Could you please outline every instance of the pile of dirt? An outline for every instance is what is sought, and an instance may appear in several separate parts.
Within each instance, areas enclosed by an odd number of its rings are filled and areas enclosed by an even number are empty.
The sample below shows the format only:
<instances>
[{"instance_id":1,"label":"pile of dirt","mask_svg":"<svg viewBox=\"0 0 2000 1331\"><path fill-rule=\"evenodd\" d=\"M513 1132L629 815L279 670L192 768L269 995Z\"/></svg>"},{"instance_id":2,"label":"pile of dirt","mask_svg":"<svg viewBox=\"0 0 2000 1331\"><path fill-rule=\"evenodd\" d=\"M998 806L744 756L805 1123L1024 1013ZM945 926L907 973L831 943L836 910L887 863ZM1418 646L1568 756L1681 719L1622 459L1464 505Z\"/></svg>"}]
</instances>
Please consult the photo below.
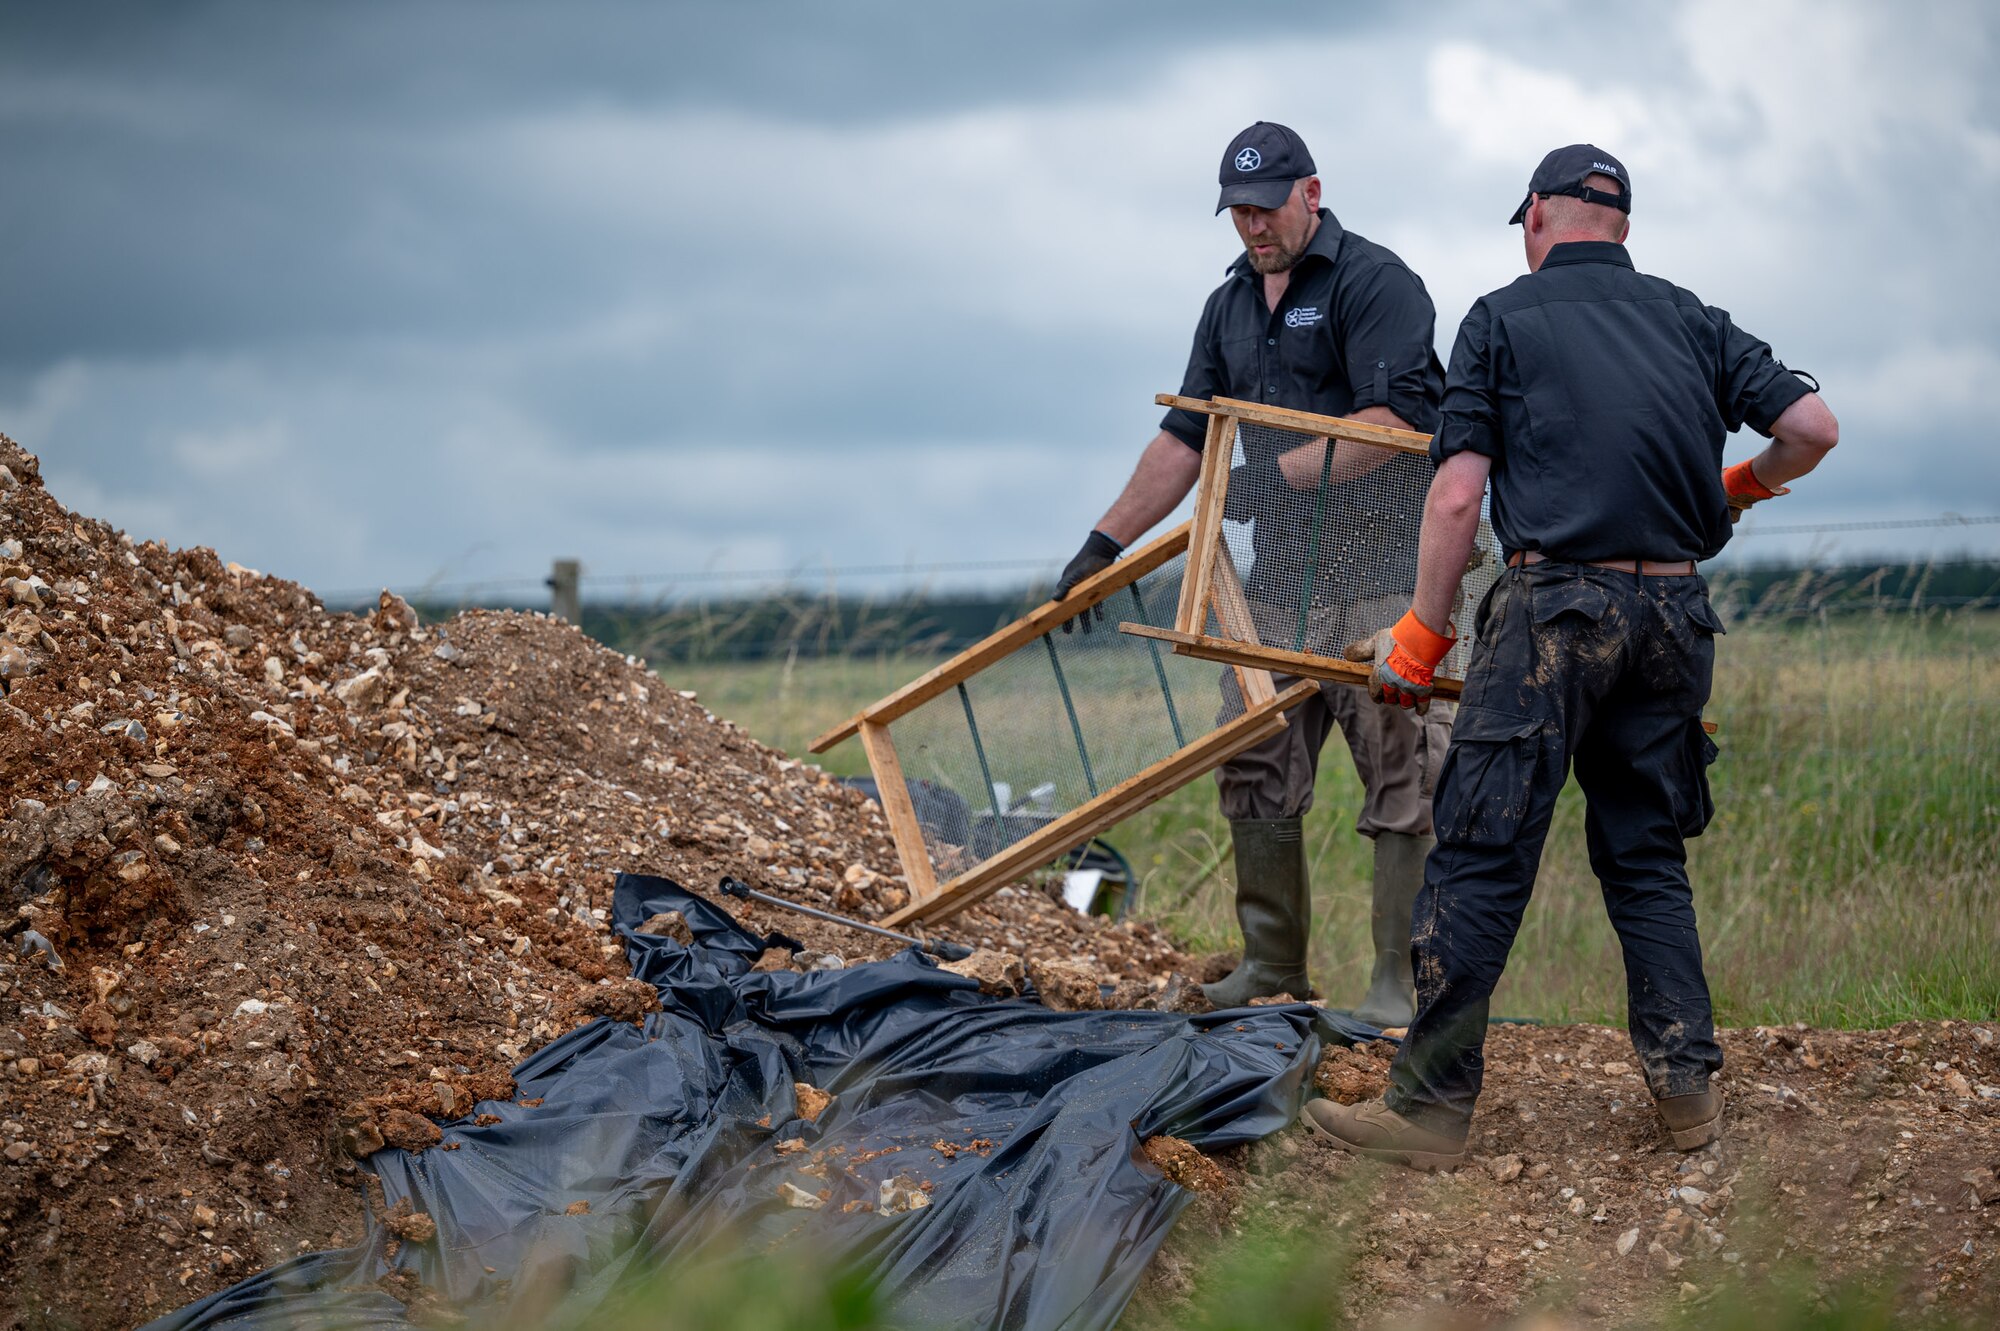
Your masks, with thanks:
<instances>
[{"instance_id":1,"label":"pile of dirt","mask_svg":"<svg viewBox=\"0 0 2000 1331\"><path fill-rule=\"evenodd\" d=\"M304 587L223 562L210 550L172 550L65 511L42 487L37 459L0 438L0 790L0 1290L0 1324L133 1324L300 1252L358 1238L355 1158L385 1143L419 1149L438 1139L432 1121L514 1093L508 1068L539 1045L597 1014L636 1020L653 1004L652 989L630 980L606 922L615 871L658 872L699 891L732 874L765 891L869 919L907 900L887 830L874 805L818 771L767 749L629 660L542 616L475 611L429 626L388 593L372 615L330 614ZM1149 926L1105 925L1025 883L998 893L941 931L981 947L1080 963L1133 996L1159 990L1187 960ZM897 945L771 907L730 905L749 928L799 937L808 949L770 964L833 967L883 956Z\"/></svg>"},{"instance_id":2,"label":"pile of dirt","mask_svg":"<svg viewBox=\"0 0 2000 1331\"><path fill-rule=\"evenodd\" d=\"M1434 1176L1357 1159L1300 1126L1216 1158L1231 1186L1197 1201L1154 1264L1127 1323L1178 1325L1197 1276L1231 1260L1231 1241L1271 1242L1246 1228L1276 1219L1301 1247L1297 1280L1330 1279L1355 1323L1369 1325L1492 1325L1540 1308L1556 1311L1535 1326L1655 1325L1674 1308L1686 1313L1802 1273L1829 1299L1847 1281L1887 1290L1906 1322L1932 1309L1956 1314L1966 1326L2000 1322L2000 1031L1991 1023L1929 1022L1864 1033L1762 1028L1724 1032L1725 1137L1715 1146L1686 1155L1667 1146L1625 1033L1595 1026L1497 1028L1488 1043L1486 1088L1474 1120L1468 1164ZM1346 1103L1381 1093L1394 1047L1329 1050L1314 1077L1322 1092Z\"/></svg>"}]
</instances>

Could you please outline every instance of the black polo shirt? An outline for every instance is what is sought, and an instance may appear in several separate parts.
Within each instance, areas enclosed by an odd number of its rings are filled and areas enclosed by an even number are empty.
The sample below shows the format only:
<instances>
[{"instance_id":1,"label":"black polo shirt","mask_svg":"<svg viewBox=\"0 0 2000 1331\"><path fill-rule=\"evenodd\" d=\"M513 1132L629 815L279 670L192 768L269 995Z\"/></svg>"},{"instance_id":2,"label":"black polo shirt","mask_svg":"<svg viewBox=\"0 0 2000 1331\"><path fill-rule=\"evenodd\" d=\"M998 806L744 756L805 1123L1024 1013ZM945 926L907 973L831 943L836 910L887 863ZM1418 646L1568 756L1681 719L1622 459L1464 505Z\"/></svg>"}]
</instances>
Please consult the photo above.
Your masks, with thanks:
<instances>
[{"instance_id":1,"label":"black polo shirt","mask_svg":"<svg viewBox=\"0 0 2000 1331\"><path fill-rule=\"evenodd\" d=\"M1467 450L1491 458L1492 520L1502 547L1580 561L1627 558L1708 559L1725 545L1732 531L1720 475L1725 435L1747 424L1765 436L1780 413L1811 390L1758 340L1734 325L1728 314L1665 280L1636 272L1623 244L1577 241L1553 247L1538 270L1479 300L1462 323L1451 358L1439 430L1430 449L1435 462Z\"/></svg>"},{"instance_id":2,"label":"black polo shirt","mask_svg":"<svg viewBox=\"0 0 2000 1331\"><path fill-rule=\"evenodd\" d=\"M1343 229L1330 210L1321 209L1319 226L1295 267L1277 310L1265 304L1263 279L1243 252L1206 303L1195 336L1180 395L1204 399L1223 396L1327 415L1346 416L1370 406L1386 406L1420 432L1435 430L1444 371L1434 351L1435 309L1422 282L1393 251ZM1249 431L1243 436L1244 462L1231 476L1232 510L1260 512L1252 532L1255 561L1245 582L1252 595L1284 596L1299 584L1311 542L1304 536L1317 514L1323 530L1349 534L1320 548L1321 569L1337 564L1320 588L1355 598L1409 593L1414 588L1415 530L1432 467L1419 455L1401 456L1373 474L1369 485L1334 486L1325 505L1316 509L1313 490L1294 491L1276 470L1277 453L1304 441L1275 431ZM1172 409L1160 427L1197 451L1203 447L1207 417Z\"/></svg>"},{"instance_id":3,"label":"black polo shirt","mask_svg":"<svg viewBox=\"0 0 2000 1331\"><path fill-rule=\"evenodd\" d=\"M1277 310L1265 303L1262 275L1252 268L1247 250L1230 266L1225 282L1210 295L1200 319L1180 393L1193 398L1230 397L1334 416L1346 416L1370 406L1386 406L1420 432L1435 430L1444 373L1434 351L1435 309L1421 280L1390 250L1344 230L1330 210L1321 209L1319 226L1296 266ZM1198 451L1203 445L1207 418L1175 409L1165 416L1160 427Z\"/></svg>"}]
</instances>

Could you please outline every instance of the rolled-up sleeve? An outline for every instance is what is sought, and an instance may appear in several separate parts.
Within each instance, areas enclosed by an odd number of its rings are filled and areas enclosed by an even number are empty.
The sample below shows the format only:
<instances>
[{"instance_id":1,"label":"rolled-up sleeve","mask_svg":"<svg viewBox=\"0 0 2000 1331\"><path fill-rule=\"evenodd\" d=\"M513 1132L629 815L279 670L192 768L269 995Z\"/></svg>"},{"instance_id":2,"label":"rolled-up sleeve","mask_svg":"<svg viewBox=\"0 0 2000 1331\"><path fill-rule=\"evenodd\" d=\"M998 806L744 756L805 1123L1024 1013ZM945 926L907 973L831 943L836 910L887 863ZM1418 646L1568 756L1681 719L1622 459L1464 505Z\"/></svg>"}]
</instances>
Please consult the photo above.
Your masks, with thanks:
<instances>
[{"instance_id":1,"label":"rolled-up sleeve","mask_svg":"<svg viewBox=\"0 0 2000 1331\"><path fill-rule=\"evenodd\" d=\"M1503 455L1497 388L1491 344L1492 319L1483 299L1468 313L1458 332L1445 378L1440 423L1429 448L1433 462L1439 464L1457 453L1472 452L1498 461Z\"/></svg>"},{"instance_id":2,"label":"rolled-up sleeve","mask_svg":"<svg viewBox=\"0 0 2000 1331\"><path fill-rule=\"evenodd\" d=\"M1224 393L1224 373L1217 346L1216 330L1217 306L1222 293L1219 289L1209 297L1197 327L1179 396L1207 400ZM1205 416L1177 408L1169 410L1162 420L1160 428L1199 453L1203 449L1209 419Z\"/></svg>"},{"instance_id":3,"label":"rolled-up sleeve","mask_svg":"<svg viewBox=\"0 0 2000 1331\"><path fill-rule=\"evenodd\" d=\"M1775 358L1769 345L1736 326L1726 311L1711 307L1706 311L1720 338L1720 370L1717 383L1717 405L1732 432L1745 423L1767 438L1780 414L1813 389Z\"/></svg>"},{"instance_id":4,"label":"rolled-up sleeve","mask_svg":"<svg viewBox=\"0 0 2000 1331\"><path fill-rule=\"evenodd\" d=\"M1337 316L1346 372L1354 393L1351 412L1378 406L1388 408L1418 431L1431 432L1436 428L1443 375L1434 351L1435 308L1420 280L1407 269L1391 262L1357 266L1340 295Z\"/></svg>"}]
</instances>

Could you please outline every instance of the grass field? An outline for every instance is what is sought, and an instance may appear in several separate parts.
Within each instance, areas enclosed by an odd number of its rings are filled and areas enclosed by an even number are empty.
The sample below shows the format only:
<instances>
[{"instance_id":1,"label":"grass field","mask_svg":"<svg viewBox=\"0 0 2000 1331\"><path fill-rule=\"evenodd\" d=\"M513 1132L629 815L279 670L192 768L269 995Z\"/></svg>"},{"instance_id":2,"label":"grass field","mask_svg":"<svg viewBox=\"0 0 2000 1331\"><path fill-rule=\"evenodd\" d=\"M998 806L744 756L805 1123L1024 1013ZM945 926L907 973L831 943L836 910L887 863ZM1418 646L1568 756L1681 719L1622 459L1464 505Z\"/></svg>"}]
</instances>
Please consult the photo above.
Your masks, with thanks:
<instances>
[{"instance_id":1,"label":"grass field","mask_svg":"<svg viewBox=\"0 0 2000 1331\"><path fill-rule=\"evenodd\" d=\"M1691 868L1719 1020L1734 1025L1800 1021L1829 1026L1877 1026L1912 1018L2000 1016L2000 614L1850 616L1821 624L1741 623L1719 645L1716 691L1707 715L1720 724L1721 760L1710 770L1718 817L1691 847ZM1623 1023L1623 967L1584 853L1581 798L1572 786L1557 813L1536 893L1494 1011L1547 1019ZM677 687L697 689L707 706L797 756L815 735L935 664L936 657L881 656L731 664L676 664L666 672ZM1205 778L1108 833L1144 878L1137 912L1162 924L1196 950L1234 945L1226 828ZM1351 830L1361 791L1342 743L1327 747L1307 833L1316 890L1311 973L1333 1002L1356 1000L1366 980L1369 846ZM841 775L866 771L853 741L822 760Z\"/></svg>"}]
</instances>

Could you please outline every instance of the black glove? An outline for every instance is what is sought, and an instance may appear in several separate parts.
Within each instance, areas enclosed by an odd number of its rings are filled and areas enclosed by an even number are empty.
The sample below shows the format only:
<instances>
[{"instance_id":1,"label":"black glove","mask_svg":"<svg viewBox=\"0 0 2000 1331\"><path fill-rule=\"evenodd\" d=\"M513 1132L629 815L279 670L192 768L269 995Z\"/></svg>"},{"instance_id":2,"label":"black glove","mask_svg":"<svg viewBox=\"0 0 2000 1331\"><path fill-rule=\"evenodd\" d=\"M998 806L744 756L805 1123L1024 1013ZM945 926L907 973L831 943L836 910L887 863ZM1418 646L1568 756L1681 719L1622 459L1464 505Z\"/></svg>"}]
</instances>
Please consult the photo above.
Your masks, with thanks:
<instances>
[{"instance_id":1,"label":"black glove","mask_svg":"<svg viewBox=\"0 0 2000 1331\"><path fill-rule=\"evenodd\" d=\"M1101 531L1093 530L1077 554L1068 563L1060 576L1052 600L1062 601L1082 581L1110 566L1123 553L1124 547ZM1085 610L1063 625L1063 632L1069 633L1079 626L1087 633L1093 629L1093 618L1100 622L1105 615L1102 606L1098 605Z\"/></svg>"}]
</instances>

